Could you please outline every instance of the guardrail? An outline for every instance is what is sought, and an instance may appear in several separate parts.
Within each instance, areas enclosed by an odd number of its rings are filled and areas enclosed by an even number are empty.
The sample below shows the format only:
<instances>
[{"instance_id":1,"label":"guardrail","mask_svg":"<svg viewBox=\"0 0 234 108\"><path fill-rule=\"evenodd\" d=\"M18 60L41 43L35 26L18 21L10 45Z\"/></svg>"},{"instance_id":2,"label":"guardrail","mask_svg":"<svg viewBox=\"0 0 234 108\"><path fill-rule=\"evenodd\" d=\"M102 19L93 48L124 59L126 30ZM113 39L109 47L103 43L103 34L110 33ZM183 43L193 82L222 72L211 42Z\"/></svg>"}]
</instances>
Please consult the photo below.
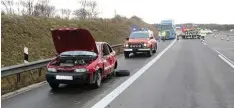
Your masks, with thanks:
<instances>
[{"instance_id":1,"label":"guardrail","mask_svg":"<svg viewBox=\"0 0 234 108\"><path fill-rule=\"evenodd\" d=\"M44 67L53 59L55 58L48 58L50 59L38 60L40 61L31 62L27 64L23 64L15 65L7 67L3 67L1 70L1 77L8 76L14 74L16 74L27 71L34 69L38 69L39 68ZM119 44L111 46L113 48L119 47L123 45L124 44Z\"/></svg>"},{"instance_id":2,"label":"guardrail","mask_svg":"<svg viewBox=\"0 0 234 108\"><path fill-rule=\"evenodd\" d=\"M4 66L1 70L2 86L1 85L2 90L2 94L13 91L15 90L31 84L45 80L44 76L46 71L45 68L50 61L55 58L49 58L47 59L41 60L28 63L29 64L22 64L5 67ZM123 44L119 44L115 45L110 46L115 50L117 54L119 54L121 53ZM35 73L36 71L36 75Z\"/></svg>"}]
</instances>

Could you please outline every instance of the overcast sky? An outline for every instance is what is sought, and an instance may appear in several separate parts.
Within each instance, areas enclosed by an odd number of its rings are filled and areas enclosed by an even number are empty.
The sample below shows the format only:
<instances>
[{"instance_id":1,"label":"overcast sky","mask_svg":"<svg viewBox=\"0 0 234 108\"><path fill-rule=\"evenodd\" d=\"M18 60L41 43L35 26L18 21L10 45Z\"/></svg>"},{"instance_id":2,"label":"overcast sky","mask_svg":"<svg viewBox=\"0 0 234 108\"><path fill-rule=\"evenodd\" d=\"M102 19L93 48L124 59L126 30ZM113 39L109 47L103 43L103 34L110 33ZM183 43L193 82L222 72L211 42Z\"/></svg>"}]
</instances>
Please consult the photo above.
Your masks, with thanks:
<instances>
[{"instance_id":1,"label":"overcast sky","mask_svg":"<svg viewBox=\"0 0 234 108\"><path fill-rule=\"evenodd\" d=\"M145 21L149 23L157 23L164 19L172 19L177 23L207 23L230 24L234 24L234 0L96 0L99 6L98 8L101 13L99 16L102 17L112 18L114 15L115 9L118 14L128 17L135 15L140 17ZM54 5L57 8L68 8L72 10L79 8L77 0L50 0L50 4ZM15 0L13 1L17 1L19 0Z\"/></svg>"}]
</instances>

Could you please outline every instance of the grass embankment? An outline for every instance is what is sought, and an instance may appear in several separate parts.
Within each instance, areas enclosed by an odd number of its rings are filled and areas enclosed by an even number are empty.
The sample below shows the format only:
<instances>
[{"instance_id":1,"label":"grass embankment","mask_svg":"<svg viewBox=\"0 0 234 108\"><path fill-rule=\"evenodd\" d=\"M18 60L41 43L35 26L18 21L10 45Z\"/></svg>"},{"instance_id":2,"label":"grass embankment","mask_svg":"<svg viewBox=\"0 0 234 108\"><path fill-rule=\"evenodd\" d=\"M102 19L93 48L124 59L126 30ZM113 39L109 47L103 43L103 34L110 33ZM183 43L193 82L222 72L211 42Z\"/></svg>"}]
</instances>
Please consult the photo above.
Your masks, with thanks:
<instances>
[{"instance_id":1,"label":"grass embankment","mask_svg":"<svg viewBox=\"0 0 234 108\"><path fill-rule=\"evenodd\" d=\"M23 63L23 50L24 46L29 47L29 61L33 61L48 58L55 56L55 52L50 32L50 28L69 27L75 27L84 28L90 30L94 37L96 41L105 41L111 44L115 44L122 43L129 34L131 29L130 28L133 23L141 27L147 27L156 32L156 29L152 25L148 24L141 20L137 18L132 18L128 19L124 18L120 19L112 19L80 20L68 20L64 19L46 18L41 18L29 16L22 16L2 15L1 19L2 21L2 26L1 31L2 35L1 40L2 38L2 48L1 52L2 56L2 63L1 67L19 64Z\"/></svg>"}]
</instances>

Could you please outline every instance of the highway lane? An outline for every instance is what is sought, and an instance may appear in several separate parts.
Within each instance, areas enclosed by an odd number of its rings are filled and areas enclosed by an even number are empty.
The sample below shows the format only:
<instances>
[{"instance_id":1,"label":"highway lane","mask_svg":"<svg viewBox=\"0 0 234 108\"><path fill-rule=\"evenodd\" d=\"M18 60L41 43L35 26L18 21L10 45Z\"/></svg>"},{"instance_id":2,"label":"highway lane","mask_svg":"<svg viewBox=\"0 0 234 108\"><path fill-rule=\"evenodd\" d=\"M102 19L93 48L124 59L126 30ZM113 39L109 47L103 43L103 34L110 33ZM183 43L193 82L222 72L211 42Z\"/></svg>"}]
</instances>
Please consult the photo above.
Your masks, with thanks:
<instances>
[{"instance_id":1,"label":"highway lane","mask_svg":"<svg viewBox=\"0 0 234 108\"><path fill-rule=\"evenodd\" d=\"M128 78L129 77L114 77L114 78L104 81L104 82L101 88L94 90L91 89L86 86L68 86L63 87L60 89L52 92L48 84L32 90L13 97L2 101L2 108L62 108L66 107L71 108L77 108L84 107L82 108L90 107L96 103ZM167 46L172 42L170 41L166 41L165 43L161 42L160 42L158 47L158 51L153 57L149 58L139 55L130 59L126 59L121 55L118 60L119 64L118 69L126 69L130 70L131 74L132 75L144 65L150 61L153 58Z\"/></svg>"},{"instance_id":2,"label":"highway lane","mask_svg":"<svg viewBox=\"0 0 234 108\"><path fill-rule=\"evenodd\" d=\"M234 108L234 69L221 59L219 57L217 53L207 45L203 45L200 40L180 40L170 49L155 63L143 74L105 108Z\"/></svg>"},{"instance_id":3,"label":"highway lane","mask_svg":"<svg viewBox=\"0 0 234 108\"><path fill-rule=\"evenodd\" d=\"M213 48L219 52L223 54L228 58L233 61L234 61L234 32L224 31L220 31L222 32L212 34L207 36L205 40L208 45ZM221 40L221 38L222 37L225 39ZM229 41L227 41L227 38L229 38ZM215 35L216 37L216 38L214 37ZM228 35L230 36L227 36Z\"/></svg>"}]
</instances>

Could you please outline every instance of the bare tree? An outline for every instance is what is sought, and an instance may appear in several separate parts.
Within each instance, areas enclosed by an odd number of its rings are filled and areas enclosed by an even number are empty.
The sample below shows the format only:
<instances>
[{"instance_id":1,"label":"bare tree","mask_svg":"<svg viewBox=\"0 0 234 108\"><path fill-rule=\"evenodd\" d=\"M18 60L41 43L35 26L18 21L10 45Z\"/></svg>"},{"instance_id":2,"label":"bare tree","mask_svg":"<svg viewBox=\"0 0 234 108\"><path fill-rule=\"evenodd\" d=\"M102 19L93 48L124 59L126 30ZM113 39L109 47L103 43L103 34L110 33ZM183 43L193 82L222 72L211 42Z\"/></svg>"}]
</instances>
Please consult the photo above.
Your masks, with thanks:
<instances>
[{"instance_id":1,"label":"bare tree","mask_svg":"<svg viewBox=\"0 0 234 108\"><path fill-rule=\"evenodd\" d=\"M71 10L69 9L61 9L61 14L63 19L64 18L69 19L71 12Z\"/></svg>"},{"instance_id":2,"label":"bare tree","mask_svg":"<svg viewBox=\"0 0 234 108\"><path fill-rule=\"evenodd\" d=\"M135 16L130 17L133 19L140 20L143 20L139 17L134 15Z\"/></svg>"},{"instance_id":3,"label":"bare tree","mask_svg":"<svg viewBox=\"0 0 234 108\"><path fill-rule=\"evenodd\" d=\"M86 9L87 4L88 4L87 0L79 0L81 1L77 1L80 3L81 7L81 8Z\"/></svg>"},{"instance_id":4,"label":"bare tree","mask_svg":"<svg viewBox=\"0 0 234 108\"><path fill-rule=\"evenodd\" d=\"M61 9L61 14L63 19L66 12L66 9Z\"/></svg>"},{"instance_id":5,"label":"bare tree","mask_svg":"<svg viewBox=\"0 0 234 108\"><path fill-rule=\"evenodd\" d=\"M73 14L78 18L82 19L95 18L96 18L99 13L97 9L97 5L98 6L96 1L91 0L87 1L89 0L79 0L78 2L81 6L81 8L76 10L75 10Z\"/></svg>"},{"instance_id":6,"label":"bare tree","mask_svg":"<svg viewBox=\"0 0 234 108\"><path fill-rule=\"evenodd\" d=\"M21 2L16 2L17 8L17 14L20 15L21 15L21 10L20 5L21 7Z\"/></svg>"},{"instance_id":7,"label":"bare tree","mask_svg":"<svg viewBox=\"0 0 234 108\"><path fill-rule=\"evenodd\" d=\"M36 5L34 7L33 15L36 16L53 17L55 13L55 6L50 6L49 4L49 0L41 0L39 1L38 1Z\"/></svg>"},{"instance_id":8,"label":"bare tree","mask_svg":"<svg viewBox=\"0 0 234 108\"><path fill-rule=\"evenodd\" d=\"M87 4L88 8L89 6L90 12L90 17L92 18L96 18L99 13L97 9L97 2L95 1L89 1Z\"/></svg>"},{"instance_id":9,"label":"bare tree","mask_svg":"<svg viewBox=\"0 0 234 108\"><path fill-rule=\"evenodd\" d=\"M87 19L89 13L88 12L88 11L82 8L80 9L78 9L73 12L74 15L79 19Z\"/></svg>"},{"instance_id":10,"label":"bare tree","mask_svg":"<svg viewBox=\"0 0 234 108\"><path fill-rule=\"evenodd\" d=\"M34 7L35 3L34 5L34 0L28 0L24 1L26 0L21 0L20 2L24 9L22 10L23 12L21 13L28 15L33 15Z\"/></svg>"},{"instance_id":11,"label":"bare tree","mask_svg":"<svg viewBox=\"0 0 234 108\"><path fill-rule=\"evenodd\" d=\"M70 9L66 9L65 13L66 19L69 19L70 18L71 10Z\"/></svg>"},{"instance_id":12,"label":"bare tree","mask_svg":"<svg viewBox=\"0 0 234 108\"><path fill-rule=\"evenodd\" d=\"M45 11L45 16L49 17L53 17L56 11L55 10L55 6L46 6Z\"/></svg>"},{"instance_id":13,"label":"bare tree","mask_svg":"<svg viewBox=\"0 0 234 108\"><path fill-rule=\"evenodd\" d=\"M2 9L1 11L1 15L4 15L5 13Z\"/></svg>"},{"instance_id":14,"label":"bare tree","mask_svg":"<svg viewBox=\"0 0 234 108\"><path fill-rule=\"evenodd\" d=\"M1 3L5 8L6 9L6 13L11 14L16 14L14 12L13 5L14 7L14 3L13 0L2 0Z\"/></svg>"},{"instance_id":15,"label":"bare tree","mask_svg":"<svg viewBox=\"0 0 234 108\"><path fill-rule=\"evenodd\" d=\"M88 4L87 0L79 0L81 1L77 1L80 3L81 7L82 8L74 11L74 15L75 15L80 19L87 19L89 14L89 13L86 8ZM78 15L79 15L79 16L78 17Z\"/></svg>"}]
</instances>

